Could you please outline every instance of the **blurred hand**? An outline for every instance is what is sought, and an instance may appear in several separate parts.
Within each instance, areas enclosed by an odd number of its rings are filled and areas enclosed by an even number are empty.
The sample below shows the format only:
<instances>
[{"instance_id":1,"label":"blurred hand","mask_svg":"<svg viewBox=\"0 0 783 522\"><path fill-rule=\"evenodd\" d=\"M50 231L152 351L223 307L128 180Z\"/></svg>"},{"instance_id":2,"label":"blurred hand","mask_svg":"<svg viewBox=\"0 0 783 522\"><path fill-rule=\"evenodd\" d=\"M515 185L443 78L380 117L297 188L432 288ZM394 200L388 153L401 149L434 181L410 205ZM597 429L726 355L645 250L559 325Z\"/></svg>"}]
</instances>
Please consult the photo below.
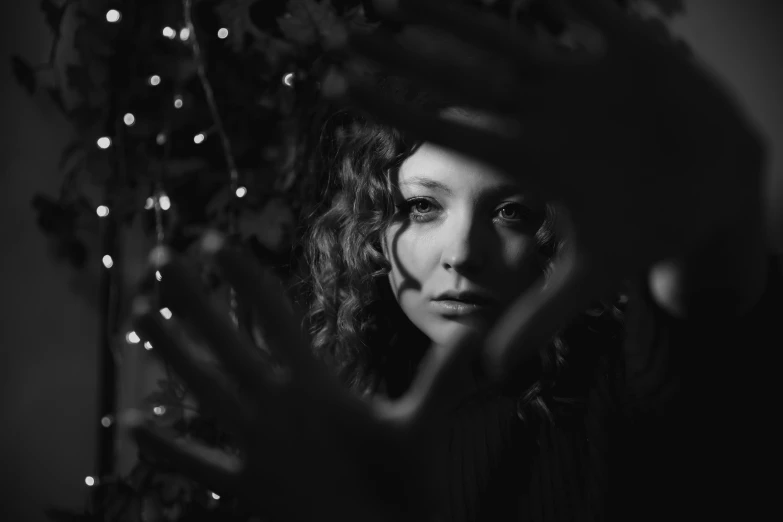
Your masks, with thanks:
<instances>
[{"instance_id":1,"label":"blurred hand","mask_svg":"<svg viewBox=\"0 0 783 522\"><path fill-rule=\"evenodd\" d=\"M563 205L567 217L566 248L550 278L520 299L496 328L487 345L488 370L498 377L535 353L561 325L598 298L610 296L625 277L641 274L662 260L684 257L714 241L761 204L759 191L764 151L762 140L732 96L707 70L643 21L630 18L611 0L550 1L545 5L570 26L584 49L566 51L457 4L431 0L376 1L406 22L434 27L456 39L450 54L440 45L435 55L406 47L377 35L353 34L347 38L347 49L354 55L369 60L448 95L457 104L502 118L503 128L485 129L394 103L349 73L329 76L323 84L327 96L344 97L373 115L420 138L455 149L515 175L546 199ZM473 46L488 59L466 58L465 45Z\"/></svg>"},{"instance_id":2,"label":"blurred hand","mask_svg":"<svg viewBox=\"0 0 783 522\"><path fill-rule=\"evenodd\" d=\"M398 401L362 400L345 388L312 355L298 318L285 298L280 283L240 253L224 248L222 239L213 233L204 238L204 249L242 299L259 311L266 344L283 368L274 372L250 341L238 332L225 310L221 310L200 291L200 282L183 262L163 247L154 250L150 260L161 275L161 298L174 317L166 321L145 297L135 301L134 325L141 338L152 343L154 353L163 358L184 381L204 409L216 415L237 438L241 453L235 456L178 438L142 418L124 418L141 447L170 462L220 495L238 495L252 510L273 520L332 520L355 521L429 520L442 511L446 478L437 476L450 468L439 463L446 438L440 435L446 413L460 398L455 370L476 354L476 344L465 340L442 351L431 351L410 391ZM208 344L221 369L202 361L189 347L188 336L197 336Z\"/></svg>"}]
</instances>

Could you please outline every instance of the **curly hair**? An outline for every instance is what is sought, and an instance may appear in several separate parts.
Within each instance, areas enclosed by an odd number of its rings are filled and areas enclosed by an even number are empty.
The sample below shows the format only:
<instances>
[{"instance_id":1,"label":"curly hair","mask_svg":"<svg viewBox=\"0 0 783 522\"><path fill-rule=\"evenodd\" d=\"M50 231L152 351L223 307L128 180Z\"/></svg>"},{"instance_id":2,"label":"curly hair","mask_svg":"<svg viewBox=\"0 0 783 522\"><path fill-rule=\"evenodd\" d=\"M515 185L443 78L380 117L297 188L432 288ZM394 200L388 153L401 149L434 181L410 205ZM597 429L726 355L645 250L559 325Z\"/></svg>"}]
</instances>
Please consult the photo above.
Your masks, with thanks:
<instances>
[{"instance_id":1,"label":"curly hair","mask_svg":"<svg viewBox=\"0 0 783 522\"><path fill-rule=\"evenodd\" d=\"M401 393L410 381L418 361L426 349L428 340L408 321L391 295L387 277L391 266L381 250L381 239L395 211L390 180L396 170L421 144L398 130L345 110L331 117L324 131L321 153L328 176L322 191L321 208L316 211L306 236L304 255L309 273L307 277L309 300L308 322L314 351L329 362L346 384L360 394L374 393L383 381L389 394ZM553 259L560 244L554 233L555 211L550 204L535 236L537 246L545 259ZM566 344L557 339L542 359L542 371L550 374L563 364ZM539 380L525 395L535 403L543 388ZM548 267L541 267L544 274Z\"/></svg>"},{"instance_id":2,"label":"curly hair","mask_svg":"<svg viewBox=\"0 0 783 522\"><path fill-rule=\"evenodd\" d=\"M328 361L347 385L361 395L376 393L382 383L390 396L402 394L412 379L419 361L428 347L428 340L410 322L392 296L387 276L391 266L382 251L381 240L394 214L391 181L402 163L415 152L421 143L400 131L357 112L342 110L331 116L324 127L317 162L325 173L319 207L310 215L311 224L305 238L304 251L309 308L307 319L315 353ZM565 366L569 335L563 329L541 353L540 364L529 367L513 391L519 398L518 416L526 418L532 410L551 420L549 408L557 377ZM457 105L441 95L421 90L399 77L385 76L375 82L380 91L385 91L398 101L432 112L440 111ZM599 303L575 322L581 330L600 330L602 339L591 337L605 351L606 332L614 340L621 335L622 310L614 303ZM548 262L540 270L545 278L563 243L555 234L557 215L554 206L548 205L535 236L539 251ZM583 343L585 336L577 335Z\"/></svg>"}]
</instances>

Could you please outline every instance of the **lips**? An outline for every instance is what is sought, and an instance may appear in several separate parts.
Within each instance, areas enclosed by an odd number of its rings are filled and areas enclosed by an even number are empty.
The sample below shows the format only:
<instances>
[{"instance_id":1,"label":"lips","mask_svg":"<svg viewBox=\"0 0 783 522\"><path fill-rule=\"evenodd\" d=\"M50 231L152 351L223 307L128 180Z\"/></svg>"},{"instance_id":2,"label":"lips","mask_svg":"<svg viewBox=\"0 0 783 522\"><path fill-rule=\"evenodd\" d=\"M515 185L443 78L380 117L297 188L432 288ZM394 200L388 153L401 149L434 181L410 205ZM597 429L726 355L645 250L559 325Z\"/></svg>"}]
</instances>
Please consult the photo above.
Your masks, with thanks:
<instances>
[{"instance_id":1,"label":"lips","mask_svg":"<svg viewBox=\"0 0 783 522\"><path fill-rule=\"evenodd\" d=\"M451 291L443 293L432 299L432 304L436 311L446 316L461 316L480 313L487 313L494 300L483 294L477 292L465 291L461 292Z\"/></svg>"},{"instance_id":2,"label":"lips","mask_svg":"<svg viewBox=\"0 0 783 522\"><path fill-rule=\"evenodd\" d=\"M448 301L459 302L467 304L483 306L489 305L493 300L487 295L483 293L472 291L463 291L459 292L455 291L447 291L434 298L433 301L438 302Z\"/></svg>"}]
</instances>

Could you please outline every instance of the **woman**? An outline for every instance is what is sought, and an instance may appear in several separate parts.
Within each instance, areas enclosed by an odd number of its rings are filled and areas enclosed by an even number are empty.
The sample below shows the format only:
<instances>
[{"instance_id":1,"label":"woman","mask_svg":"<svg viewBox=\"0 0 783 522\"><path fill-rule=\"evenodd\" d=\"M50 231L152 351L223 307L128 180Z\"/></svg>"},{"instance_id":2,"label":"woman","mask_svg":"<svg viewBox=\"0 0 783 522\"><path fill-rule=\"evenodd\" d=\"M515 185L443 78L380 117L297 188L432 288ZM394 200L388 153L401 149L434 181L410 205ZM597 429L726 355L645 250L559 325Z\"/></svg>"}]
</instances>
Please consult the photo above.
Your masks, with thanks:
<instances>
[{"instance_id":1,"label":"woman","mask_svg":"<svg viewBox=\"0 0 783 522\"><path fill-rule=\"evenodd\" d=\"M764 366L742 352L761 345L781 301L779 274L769 270L758 199L764 147L740 110L702 70L604 2L572 2L578 16L602 31L598 54L555 55L434 1L401 2L408 20L441 26L510 62L509 84L487 86L475 63L465 71L456 60L433 63L376 39L356 37L352 49L448 93L471 109L431 113L390 103L352 79L328 87L421 141L419 145L375 123L355 134L334 206L315 227L314 346L342 366L342 376L361 391L375 392L373 399L357 399L310 355L309 344L277 285L212 234L203 246L239 293L259 307L267 341L281 362L282 371L271 371L227 320L204 301L183 264L163 249L153 253L153 266L163 272L163 290L172 309L212 345L231 380L207 369L183 350L179 331L139 300L137 328L188 382L205 407L214 410L237 435L244 450L241 462L136 424L139 442L171 459L216 490L236 493L264 515L289 520L459 520L654 519L700 515L735 505L751 510L757 498L740 489L743 484L759 487L751 468L766 447ZM583 329L570 344L572 365L561 371L562 342L545 351L542 380L531 360L547 341L594 302L612 296L625 282L630 286L626 338L619 347L593 341ZM541 201L554 202L568 214L563 247L550 267L547 237L556 224ZM741 411L763 429L739 433L726 417ZM395 344L382 320L406 327ZM516 422L519 397L522 401L525 423ZM418 350L431 343L420 365Z\"/></svg>"}]
</instances>

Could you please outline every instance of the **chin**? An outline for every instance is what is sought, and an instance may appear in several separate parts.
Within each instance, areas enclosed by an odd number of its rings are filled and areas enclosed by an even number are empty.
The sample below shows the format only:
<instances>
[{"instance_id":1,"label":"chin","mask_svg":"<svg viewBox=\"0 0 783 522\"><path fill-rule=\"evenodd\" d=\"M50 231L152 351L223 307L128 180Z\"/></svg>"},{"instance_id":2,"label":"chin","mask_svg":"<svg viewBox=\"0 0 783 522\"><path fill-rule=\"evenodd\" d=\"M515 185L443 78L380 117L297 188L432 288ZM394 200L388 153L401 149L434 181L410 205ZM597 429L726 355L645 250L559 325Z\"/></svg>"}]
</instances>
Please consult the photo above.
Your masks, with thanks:
<instances>
[{"instance_id":1,"label":"chin","mask_svg":"<svg viewBox=\"0 0 783 522\"><path fill-rule=\"evenodd\" d=\"M453 342L455 339L468 334L482 333L486 331L488 327L488 322L486 319L474 316L462 316L453 318L440 318L432 324L427 325L426 329L421 328L434 344L443 345Z\"/></svg>"}]
</instances>

